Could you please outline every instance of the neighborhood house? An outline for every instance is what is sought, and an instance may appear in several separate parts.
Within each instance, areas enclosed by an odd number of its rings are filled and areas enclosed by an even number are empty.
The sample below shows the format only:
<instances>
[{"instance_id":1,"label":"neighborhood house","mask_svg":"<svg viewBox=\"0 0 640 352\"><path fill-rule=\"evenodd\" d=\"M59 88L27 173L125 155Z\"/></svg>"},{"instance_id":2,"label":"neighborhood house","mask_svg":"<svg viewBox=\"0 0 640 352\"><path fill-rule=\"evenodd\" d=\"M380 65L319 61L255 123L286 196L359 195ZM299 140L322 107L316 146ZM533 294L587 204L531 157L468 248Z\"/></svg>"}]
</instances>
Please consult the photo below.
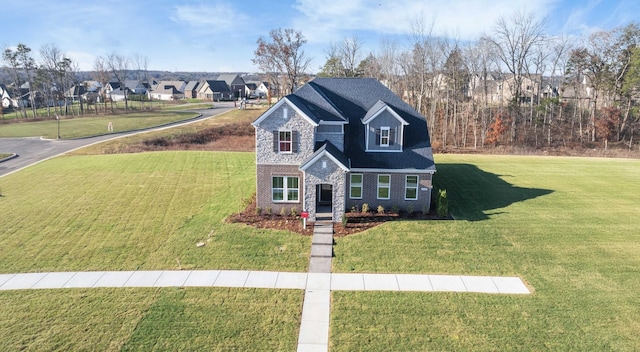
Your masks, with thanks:
<instances>
[{"instance_id":1,"label":"neighborhood house","mask_svg":"<svg viewBox=\"0 0 640 352\"><path fill-rule=\"evenodd\" d=\"M334 222L339 222L347 209L368 204L372 210L378 207L421 210L430 207L433 175L436 171L425 118L378 81L370 78L316 78L282 99L259 117L253 124L256 130L257 207L278 212L282 210L308 211L310 220L314 220L320 208L330 210Z\"/></svg>"}]
</instances>

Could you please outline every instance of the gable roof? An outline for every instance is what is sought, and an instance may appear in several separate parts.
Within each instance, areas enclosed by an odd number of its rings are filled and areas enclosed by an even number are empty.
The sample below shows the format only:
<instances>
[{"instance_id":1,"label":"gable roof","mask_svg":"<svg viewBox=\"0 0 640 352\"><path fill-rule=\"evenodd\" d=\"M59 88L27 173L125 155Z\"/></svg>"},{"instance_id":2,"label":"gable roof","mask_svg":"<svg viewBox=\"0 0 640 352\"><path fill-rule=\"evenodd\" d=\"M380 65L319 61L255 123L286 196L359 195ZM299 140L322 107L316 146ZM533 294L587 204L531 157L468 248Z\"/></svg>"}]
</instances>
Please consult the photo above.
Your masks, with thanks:
<instances>
[{"instance_id":1,"label":"gable roof","mask_svg":"<svg viewBox=\"0 0 640 352\"><path fill-rule=\"evenodd\" d=\"M376 104L367 111L367 113L362 120L362 124L368 124L372 120L379 115L384 111L389 111L398 121L404 125L408 125L408 123L403 119L392 109L387 106L387 104L379 100Z\"/></svg>"},{"instance_id":2,"label":"gable roof","mask_svg":"<svg viewBox=\"0 0 640 352\"><path fill-rule=\"evenodd\" d=\"M326 140L314 153L313 155L300 165L300 170L304 171L324 156L325 156L332 160L339 167L345 171L349 171L349 166L350 162L349 158L330 142Z\"/></svg>"}]
</instances>

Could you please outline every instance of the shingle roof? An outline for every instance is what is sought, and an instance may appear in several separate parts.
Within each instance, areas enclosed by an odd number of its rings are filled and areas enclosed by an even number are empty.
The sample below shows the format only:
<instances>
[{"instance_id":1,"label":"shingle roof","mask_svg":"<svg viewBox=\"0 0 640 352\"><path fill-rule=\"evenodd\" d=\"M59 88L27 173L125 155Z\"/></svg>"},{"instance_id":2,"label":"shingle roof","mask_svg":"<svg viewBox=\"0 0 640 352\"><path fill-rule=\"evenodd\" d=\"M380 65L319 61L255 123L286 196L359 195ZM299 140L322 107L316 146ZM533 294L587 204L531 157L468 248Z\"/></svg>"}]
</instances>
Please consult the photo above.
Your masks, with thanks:
<instances>
[{"instance_id":1,"label":"shingle roof","mask_svg":"<svg viewBox=\"0 0 640 352\"><path fill-rule=\"evenodd\" d=\"M230 92L230 88L225 81L221 80L208 80L206 81L210 88L212 92Z\"/></svg>"},{"instance_id":2,"label":"shingle roof","mask_svg":"<svg viewBox=\"0 0 640 352\"><path fill-rule=\"evenodd\" d=\"M320 156L324 154L328 154L336 160L340 165L339 166L343 168L348 170L350 165L350 161L348 157L329 141L324 141L308 159L301 164L300 169L304 170L316 161Z\"/></svg>"},{"instance_id":3,"label":"shingle roof","mask_svg":"<svg viewBox=\"0 0 640 352\"><path fill-rule=\"evenodd\" d=\"M318 118L326 120L331 117L336 121L343 118L347 119L349 124L345 129L345 154L351 161L351 168L402 169L415 169L431 171L435 169L429 135L425 118L395 94L375 79L369 78L317 78L302 87L292 95L296 96L299 100L289 99L296 104L305 104L307 109L312 106L319 112L310 118ZM365 145L365 126L361 123L368 111L380 101L384 103L409 124L404 127L403 151L395 153L387 152L366 152Z\"/></svg>"}]
</instances>

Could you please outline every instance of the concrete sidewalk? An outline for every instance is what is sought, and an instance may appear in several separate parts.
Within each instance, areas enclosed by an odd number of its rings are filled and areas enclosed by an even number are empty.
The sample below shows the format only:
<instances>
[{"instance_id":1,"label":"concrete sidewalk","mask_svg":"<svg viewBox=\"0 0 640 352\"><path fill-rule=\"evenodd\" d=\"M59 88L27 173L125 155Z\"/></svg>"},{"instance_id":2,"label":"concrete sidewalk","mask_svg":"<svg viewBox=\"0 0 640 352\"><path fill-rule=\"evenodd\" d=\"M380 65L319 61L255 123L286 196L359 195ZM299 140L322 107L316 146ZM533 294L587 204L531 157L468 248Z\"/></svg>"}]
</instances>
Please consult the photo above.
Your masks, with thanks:
<instances>
[{"instance_id":1,"label":"concrete sidewalk","mask_svg":"<svg viewBox=\"0 0 640 352\"><path fill-rule=\"evenodd\" d=\"M529 290L519 277L512 277L404 274L327 273L278 272L260 271L218 270L186 270L184 271L137 271L69 272L0 274L0 290L51 289L77 288L132 287L228 287L251 288L290 289L348 291L402 291L490 293L499 294L530 294Z\"/></svg>"}]
</instances>

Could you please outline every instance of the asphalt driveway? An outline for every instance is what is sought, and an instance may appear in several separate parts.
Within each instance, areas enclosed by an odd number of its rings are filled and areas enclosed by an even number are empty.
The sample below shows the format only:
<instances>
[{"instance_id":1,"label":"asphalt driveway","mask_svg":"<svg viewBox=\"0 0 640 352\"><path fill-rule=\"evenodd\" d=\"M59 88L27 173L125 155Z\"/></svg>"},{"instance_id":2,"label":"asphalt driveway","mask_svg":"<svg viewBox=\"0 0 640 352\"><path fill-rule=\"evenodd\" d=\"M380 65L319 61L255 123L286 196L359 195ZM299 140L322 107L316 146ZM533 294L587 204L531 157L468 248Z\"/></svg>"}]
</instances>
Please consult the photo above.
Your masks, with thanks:
<instances>
[{"instance_id":1,"label":"asphalt driveway","mask_svg":"<svg viewBox=\"0 0 640 352\"><path fill-rule=\"evenodd\" d=\"M101 142L130 135L151 131L165 129L192 123L219 115L234 108L233 102L222 102L216 104L215 109L195 110L190 110L201 114L200 118L193 119L186 122L178 122L163 126L137 131L119 133L87 138L71 140L48 140L37 137L19 138L0 138L0 152L5 153L14 153L18 156L0 163L0 177L1 177L37 163L82 147Z\"/></svg>"}]
</instances>

